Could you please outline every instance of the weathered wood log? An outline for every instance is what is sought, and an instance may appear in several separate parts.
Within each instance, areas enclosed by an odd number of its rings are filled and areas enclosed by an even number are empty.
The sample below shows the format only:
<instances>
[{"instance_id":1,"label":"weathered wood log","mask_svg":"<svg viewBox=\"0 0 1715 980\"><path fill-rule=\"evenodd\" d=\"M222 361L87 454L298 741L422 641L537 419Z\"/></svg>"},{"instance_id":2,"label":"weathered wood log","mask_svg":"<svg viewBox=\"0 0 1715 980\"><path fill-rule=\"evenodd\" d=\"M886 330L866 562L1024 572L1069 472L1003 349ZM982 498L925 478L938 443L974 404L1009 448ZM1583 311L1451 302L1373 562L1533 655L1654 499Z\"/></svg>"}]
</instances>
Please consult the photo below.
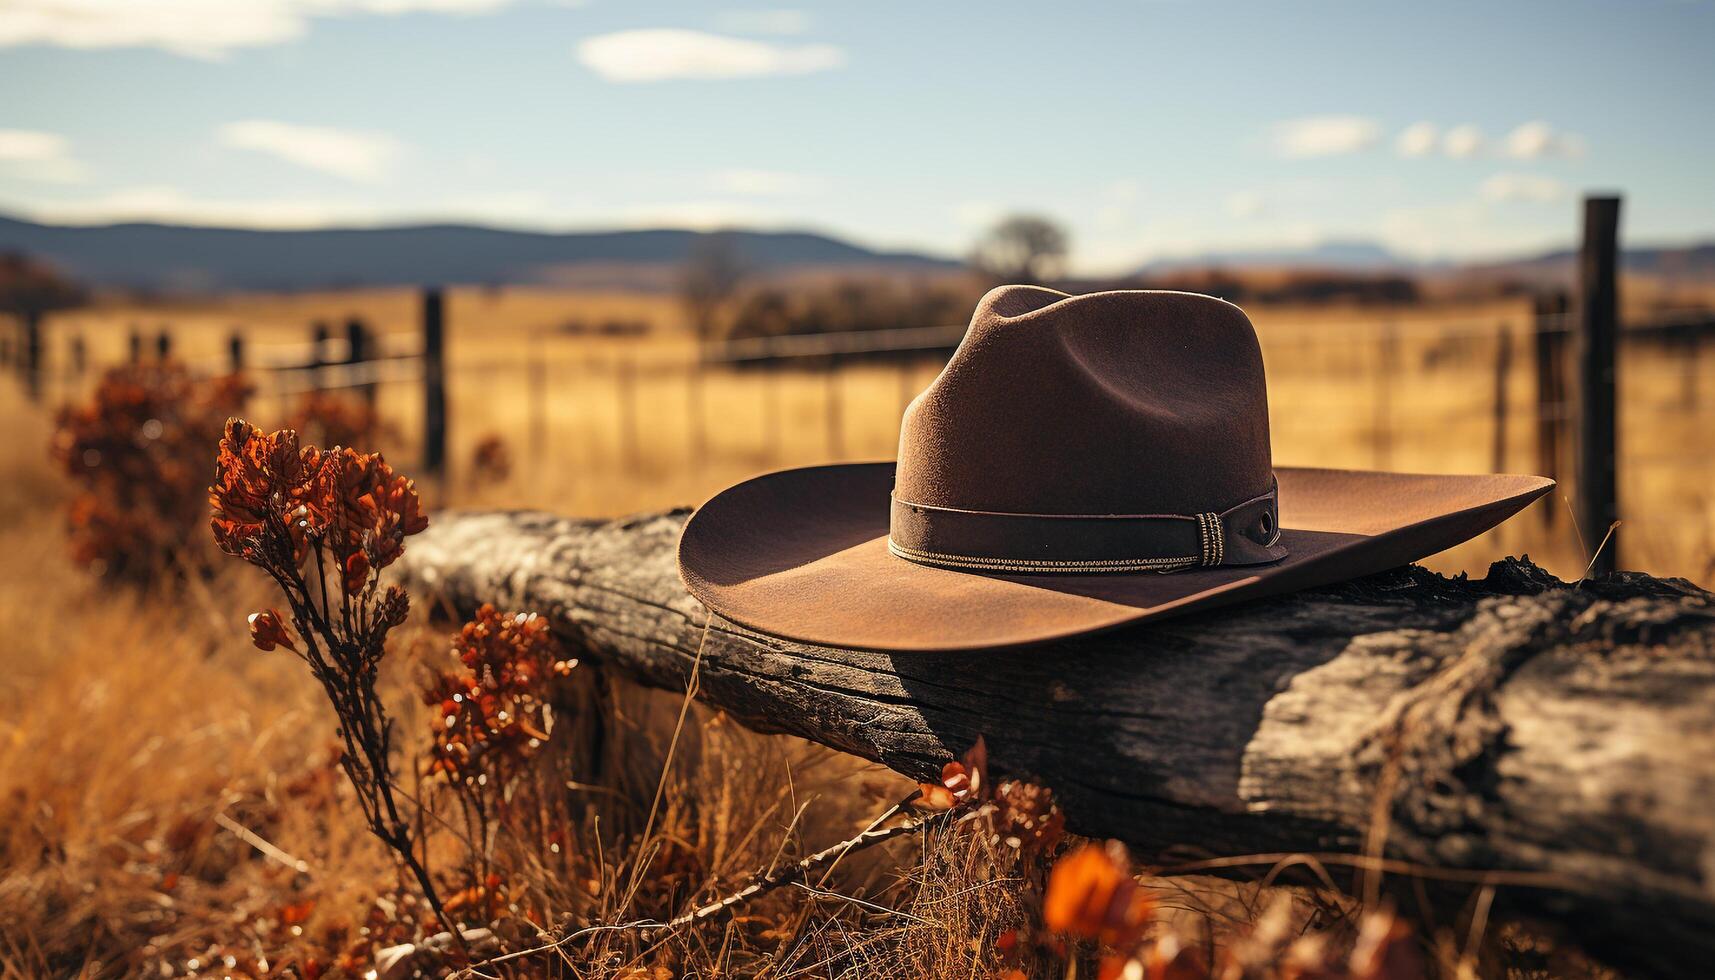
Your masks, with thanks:
<instances>
[{"instance_id":1,"label":"weathered wood log","mask_svg":"<svg viewBox=\"0 0 1715 980\"><path fill-rule=\"evenodd\" d=\"M700 696L756 730L796 734L925 779L983 734L996 770L1034 779L1054 789L1076 831L1123 839L1170 864L1190 857L1289 852L1375 854L1428 869L1432 880L1500 884L1499 907L1561 925L1598 958L1651 973L1678 973L1715 962L1715 597L1685 582L1625 573L1573 587L1524 560L1505 559L1480 580L1448 579L1414 567L1334 586L1051 646L1007 652L925 655L806 647L761 636L714 618L701 654ZM483 601L539 612L591 658L647 685L684 690L709 615L679 584L672 554L684 511L607 523L532 513L447 514L410 543L403 567L410 587L466 611Z\"/></svg>"}]
</instances>

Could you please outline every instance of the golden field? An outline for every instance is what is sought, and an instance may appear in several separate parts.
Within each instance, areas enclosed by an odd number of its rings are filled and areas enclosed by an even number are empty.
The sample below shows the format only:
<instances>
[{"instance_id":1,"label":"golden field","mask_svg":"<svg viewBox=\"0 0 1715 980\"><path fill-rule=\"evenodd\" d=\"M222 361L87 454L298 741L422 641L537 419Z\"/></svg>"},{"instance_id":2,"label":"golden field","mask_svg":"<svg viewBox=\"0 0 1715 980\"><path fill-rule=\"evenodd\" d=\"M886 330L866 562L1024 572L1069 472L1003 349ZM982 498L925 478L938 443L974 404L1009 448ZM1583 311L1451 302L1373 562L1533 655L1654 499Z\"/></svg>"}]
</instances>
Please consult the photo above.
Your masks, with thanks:
<instances>
[{"instance_id":1,"label":"golden field","mask_svg":"<svg viewBox=\"0 0 1715 980\"><path fill-rule=\"evenodd\" d=\"M403 902L395 866L358 820L331 753L333 725L318 688L289 656L252 649L243 615L277 601L260 576L232 561L210 578L134 591L94 579L69 561L61 524L67 486L47 462L50 415L0 380L8 437L0 446L0 690L9 705L0 731L0 976L356 976L329 953L380 940ZM934 360L780 371L700 370L675 300L661 295L459 290L448 297L450 475L425 489L429 507L537 507L578 514L617 514L695 502L734 480L768 467L890 455L903 402L935 376ZM574 675L562 707L577 721L544 762L569 789L550 817L574 829L552 854L518 845L517 903L594 923L664 915L729 892L750 874L853 835L909 788L897 775L791 738L755 735L698 706L680 723L681 698L608 682L584 670ZM1524 472L1535 467L1535 367L1522 303L1407 310L1254 309L1269 374L1277 462L1448 472L1489 470L1495 460L1495 392L1505 390L1503 465ZM949 834L897 841L844 862L815 891L776 891L726 924L680 933L659 944L617 933L553 969L566 976L650 978L692 975L994 977L1001 928L1021 919L1020 869L976 839ZM1707 404L1715 395L1715 352L1694 359L1637 346L1624 351L1622 434L1623 565L1715 581L1715 454ZM170 328L178 358L222 370L229 331L242 324L253 364L301 359L310 321L361 315L401 350L416 342L417 297L405 291L99 306L50 318L48 404L86 395L96 366L123 359L128 331ZM1144 879L1166 917L1224 943L1276 905L1349 945L1362 910L1321 893L1197 879ZM1482 571L1491 559L1526 552L1562 577L1577 578L1587 560L1559 495L1500 529L1427 563L1441 571ZM430 719L416 694L422 672L447 658L448 628L418 611L391 641L382 684L408 752ZM421 436L421 391L405 361L379 392L388 458L412 474ZM1490 974L1518 938L1500 930L1422 937L1439 976ZM256 372L255 422L276 425L293 406L292 377ZM506 442L514 471L501 483L477 478L471 457L491 434ZM565 330L566 323L646 322L642 337L607 337ZM68 377L65 342L82 336L92 371ZM1497 386L1496 336L1512 335L1511 369ZM1590 973L1581 961L1552 959L1553 975ZM432 853L452 853L455 835L434 831ZM854 900L899 910L879 921Z\"/></svg>"},{"instance_id":2,"label":"golden field","mask_svg":"<svg viewBox=\"0 0 1715 980\"><path fill-rule=\"evenodd\" d=\"M499 435L514 461L514 478L504 487L484 487L478 503L602 515L695 503L735 480L768 468L892 456L902 407L940 368L935 358L844 366L831 376L819 367L735 370L701 367L680 306L671 294L455 289L448 297L449 500L471 489L466 478L476 444ZM1538 472L1536 368L1528 302L1516 300L1400 307L1251 307L1268 368L1275 460L1282 464L1445 473L1492 471ZM1715 352L1708 343L1690 352L1630 341L1620 351L1621 565L1710 584L1715 578L1715 437L1706 421L1715 407ZM418 297L409 290L378 290L91 308L54 317L49 353L64 358L65 337L82 335L92 366L123 359L128 331L171 331L176 356L212 371L225 370L227 338L236 326L248 337L250 364L302 361L312 321L325 321L339 339L346 319L357 315L383 334L392 350L413 350L418 338ZM1578 577L1595 542L1580 542L1571 527L1570 456L1561 461L1561 490L1513 522L1427 564L1439 571L1482 571L1493 558L1525 552L1561 577ZM413 362L403 361L378 391L393 457L408 464L418 453L422 408ZM251 410L264 427L288 413L303 377L253 372L261 391ZM1502 333L1510 337L1510 366L1499 386L1495 368ZM641 338L602 335L608 323L645 325ZM1639 287L1635 314L1664 300ZM1497 391L1506 399L1498 451L1496 426Z\"/></svg>"}]
</instances>

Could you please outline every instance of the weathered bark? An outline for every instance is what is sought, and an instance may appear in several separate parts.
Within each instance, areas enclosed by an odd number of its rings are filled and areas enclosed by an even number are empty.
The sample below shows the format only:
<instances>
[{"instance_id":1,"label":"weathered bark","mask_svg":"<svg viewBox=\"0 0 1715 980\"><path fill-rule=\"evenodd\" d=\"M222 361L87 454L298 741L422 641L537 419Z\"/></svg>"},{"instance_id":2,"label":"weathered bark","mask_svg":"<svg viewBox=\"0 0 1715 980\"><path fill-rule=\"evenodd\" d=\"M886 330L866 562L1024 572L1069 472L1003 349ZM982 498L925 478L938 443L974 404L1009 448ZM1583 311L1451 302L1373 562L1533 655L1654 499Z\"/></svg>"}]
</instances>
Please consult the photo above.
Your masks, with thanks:
<instances>
[{"instance_id":1,"label":"weathered bark","mask_svg":"<svg viewBox=\"0 0 1715 980\"><path fill-rule=\"evenodd\" d=\"M755 729L799 735L924 779L983 734L996 769L1050 785L1080 833L1121 838L1164 861L1288 851L1364 854L1367 847L1465 882L1498 881L1503 907L1562 924L1595 956L1651 973L1701 969L1715 958L1715 599L1685 582L1627 573L1571 587L1525 561L1507 559L1481 580L1447 579L1416 568L1053 646L990 654L893 654L810 647L765 638L715 618L702 653L700 696ZM482 601L541 613L590 656L647 685L684 689L708 614L679 584L672 554L683 511L616 522L573 520L537 513L448 514L410 544L404 565L410 585L466 611ZM1368 836L1381 813L1386 835Z\"/></svg>"}]
</instances>

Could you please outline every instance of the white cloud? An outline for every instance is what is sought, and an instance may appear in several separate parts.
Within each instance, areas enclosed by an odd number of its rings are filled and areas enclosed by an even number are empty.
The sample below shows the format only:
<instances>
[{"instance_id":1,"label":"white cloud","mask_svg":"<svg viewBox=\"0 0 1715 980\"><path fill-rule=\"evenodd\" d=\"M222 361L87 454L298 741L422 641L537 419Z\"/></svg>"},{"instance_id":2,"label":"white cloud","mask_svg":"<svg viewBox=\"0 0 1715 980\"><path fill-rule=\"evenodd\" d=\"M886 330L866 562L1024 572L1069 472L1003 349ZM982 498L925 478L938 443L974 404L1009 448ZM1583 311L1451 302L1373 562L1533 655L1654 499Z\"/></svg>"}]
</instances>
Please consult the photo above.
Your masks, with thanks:
<instances>
[{"instance_id":1,"label":"white cloud","mask_svg":"<svg viewBox=\"0 0 1715 980\"><path fill-rule=\"evenodd\" d=\"M402 149L393 138L383 134L295 124L269 120L246 120L227 124L220 129L220 140L227 146L267 153L300 166L356 181L373 182L385 176Z\"/></svg>"},{"instance_id":2,"label":"white cloud","mask_svg":"<svg viewBox=\"0 0 1715 980\"><path fill-rule=\"evenodd\" d=\"M505 6L512 0L147 0L8 0L0 6L0 47L39 44L80 49L153 47L191 58L221 59L236 49L281 44L304 36L313 17L357 15L394 15L420 11L453 14L483 13Z\"/></svg>"},{"instance_id":3,"label":"white cloud","mask_svg":"<svg viewBox=\"0 0 1715 980\"><path fill-rule=\"evenodd\" d=\"M747 34L761 34L786 36L807 34L810 24L810 19L806 11L795 9L752 9L726 11L719 15L717 22L719 29L730 33Z\"/></svg>"},{"instance_id":4,"label":"white cloud","mask_svg":"<svg viewBox=\"0 0 1715 980\"><path fill-rule=\"evenodd\" d=\"M736 195L768 197L813 195L823 189L823 182L817 177L788 172L754 169L733 169L719 172L711 176L711 183L716 190Z\"/></svg>"},{"instance_id":5,"label":"white cloud","mask_svg":"<svg viewBox=\"0 0 1715 980\"><path fill-rule=\"evenodd\" d=\"M789 46L681 29L638 29L590 37L580 42L576 51L580 61L603 78L613 82L646 82L676 79L724 79L778 75L800 75L837 68L846 63L843 51L827 43Z\"/></svg>"},{"instance_id":6,"label":"white cloud","mask_svg":"<svg viewBox=\"0 0 1715 980\"><path fill-rule=\"evenodd\" d=\"M1399 134L1396 140L1396 149L1399 155L1406 157L1423 157L1435 152L1440 141L1440 130L1435 124L1425 121L1420 121L1409 126Z\"/></svg>"},{"instance_id":7,"label":"white cloud","mask_svg":"<svg viewBox=\"0 0 1715 980\"><path fill-rule=\"evenodd\" d=\"M1554 157L1578 157L1584 154L1584 142L1581 136L1557 131L1544 121L1531 121L1520 125L1507 136L1504 145L1504 152L1508 156L1520 159L1532 159Z\"/></svg>"},{"instance_id":8,"label":"white cloud","mask_svg":"<svg viewBox=\"0 0 1715 980\"><path fill-rule=\"evenodd\" d=\"M1355 116L1318 116L1285 121L1275 124L1270 131L1270 145L1277 155L1289 158L1305 158L1345 154L1359 151L1373 144L1377 137L1378 127L1372 119Z\"/></svg>"},{"instance_id":9,"label":"white cloud","mask_svg":"<svg viewBox=\"0 0 1715 980\"><path fill-rule=\"evenodd\" d=\"M1485 180L1479 190L1484 199L1497 202L1511 202L1552 203L1565 199L1568 195L1568 189L1561 181L1545 175L1522 173L1498 173Z\"/></svg>"},{"instance_id":10,"label":"white cloud","mask_svg":"<svg viewBox=\"0 0 1715 980\"><path fill-rule=\"evenodd\" d=\"M1267 201L1259 191L1241 191L1230 194L1226 200L1226 208L1229 214L1236 218L1245 219L1257 217L1265 213L1267 209Z\"/></svg>"},{"instance_id":11,"label":"white cloud","mask_svg":"<svg viewBox=\"0 0 1715 980\"><path fill-rule=\"evenodd\" d=\"M1005 213L1005 209L999 204L989 201L966 201L955 205L951 210L953 220L963 228L974 230L986 230L998 222Z\"/></svg>"},{"instance_id":12,"label":"white cloud","mask_svg":"<svg viewBox=\"0 0 1715 980\"><path fill-rule=\"evenodd\" d=\"M129 221L145 221L208 226L279 229L317 228L335 224L371 224L380 217L371 206L363 203L284 199L241 200L194 198L178 188L167 186L145 186L129 188L91 199L36 206L30 210L36 219L59 224L94 224Z\"/></svg>"},{"instance_id":13,"label":"white cloud","mask_svg":"<svg viewBox=\"0 0 1715 980\"><path fill-rule=\"evenodd\" d=\"M0 173L51 183L74 183L83 180L87 174L84 166L70 154L70 143L60 134L42 131L10 129L0 129Z\"/></svg>"},{"instance_id":14,"label":"white cloud","mask_svg":"<svg viewBox=\"0 0 1715 980\"><path fill-rule=\"evenodd\" d=\"M618 216L619 223L632 228L686 228L696 230L716 230L739 227L752 228L778 226L784 223L780 216L744 205L726 201L685 201L687 202L642 205L625 209Z\"/></svg>"},{"instance_id":15,"label":"white cloud","mask_svg":"<svg viewBox=\"0 0 1715 980\"><path fill-rule=\"evenodd\" d=\"M1457 159L1464 159L1474 157L1482 153L1485 147L1485 138L1476 126L1469 124L1462 124L1449 129L1445 134L1442 141L1442 148L1447 156Z\"/></svg>"}]
</instances>

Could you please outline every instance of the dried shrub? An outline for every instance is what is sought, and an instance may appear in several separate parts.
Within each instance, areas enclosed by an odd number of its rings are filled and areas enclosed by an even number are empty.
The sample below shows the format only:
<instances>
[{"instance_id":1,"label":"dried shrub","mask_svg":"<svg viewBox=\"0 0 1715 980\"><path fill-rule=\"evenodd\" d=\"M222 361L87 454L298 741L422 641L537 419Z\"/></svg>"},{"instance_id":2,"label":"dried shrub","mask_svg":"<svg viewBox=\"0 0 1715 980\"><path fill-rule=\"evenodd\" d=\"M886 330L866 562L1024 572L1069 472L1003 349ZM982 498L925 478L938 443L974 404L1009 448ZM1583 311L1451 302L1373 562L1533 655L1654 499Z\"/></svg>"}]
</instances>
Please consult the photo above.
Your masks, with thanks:
<instances>
[{"instance_id":1,"label":"dried shrub","mask_svg":"<svg viewBox=\"0 0 1715 980\"><path fill-rule=\"evenodd\" d=\"M291 429L267 434L239 419L229 419L221 442L215 482L209 489L214 537L223 552L261 568L279 585L291 609L292 629L274 609L250 616L252 639L259 650L289 649L309 667L337 716L343 751L340 760L372 833L392 848L416 880L441 921L456 938L461 935L444 910L418 850L416 827L398 804L392 760L393 726L375 686L387 634L407 618L409 598L396 584L381 588L381 573L402 554L406 536L425 530L428 522L412 481L395 473L379 454L301 445Z\"/></svg>"},{"instance_id":2,"label":"dried shrub","mask_svg":"<svg viewBox=\"0 0 1715 980\"><path fill-rule=\"evenodd\" d=\"M221 437L223 419L241 410L252 388L238 375L200 381L174 363L122 366L103 375L89 404L64 409L58 414L52 445L53 458L79 489L69 506L69 531L75 560L104 576L136 583L151 581L170 569L202 571L208 564L203 552L185 548L202 520L207 461Z\"/></svg>"}]
</instances>

